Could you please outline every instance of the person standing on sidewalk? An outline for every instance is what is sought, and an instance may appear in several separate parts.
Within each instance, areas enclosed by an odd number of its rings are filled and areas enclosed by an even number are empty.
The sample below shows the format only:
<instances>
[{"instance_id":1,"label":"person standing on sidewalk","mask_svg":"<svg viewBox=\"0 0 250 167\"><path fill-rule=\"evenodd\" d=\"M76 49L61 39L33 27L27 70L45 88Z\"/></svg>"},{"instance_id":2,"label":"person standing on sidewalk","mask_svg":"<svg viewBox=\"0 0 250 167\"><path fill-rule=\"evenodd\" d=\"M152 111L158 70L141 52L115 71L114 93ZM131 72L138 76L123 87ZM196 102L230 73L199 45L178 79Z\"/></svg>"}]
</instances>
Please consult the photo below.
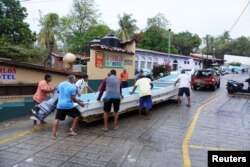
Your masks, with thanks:
<instances>
[{"instance_id":1,"label":"person standing on sidewalk","mask_svg":"<svg viewBox=\"0 0 250 167\"><path fill-rule=\"evenodd\" d=\"M52 134L52 138L55 139L56 139L56 134L59 123L59 121L61 121L65 120L66 115L67 115L73 118L73 123L70 129L68 134L72 136L78 135L77 134L75 131L77 125L80 119L81 115L78 109L74 106L73 102L77 103L82 107L84 107L84 103L76 98L77 93L77 89L75 85L74 84L76 79L74 75L69 75L68 77L68 81L65 81L59 84L58 88L59 96L57 106L57 111L56 115L55 120L53 123Z\"/></svg>"},{"instance_id":2,"label":"person standing on sidewalk","mask_svg":"<svg viewBox=\"0 0 250 167\"><path fill-rule=\"evenodd\" d=\"M53 86L51 84L52 80L52 76L49 74L45 74L44 79L45 80L41 80L38 85L36 93L33 95L33 99L35 103L35 109L31 111L33 112L37 112L37 108L36 106L41 103L48 98L50 92L51 94L54 90ZM34 126L38 123L37 122L35 119L33 122L33 126ZM47 123L46 122L42 120L40 123L43 124Z\"/></svg>"},{"instance_id":3,"label":"person standing on sidewalk","mask_svg":"<svg viewBox=\"0 0 250 167\"><path fill-rule=\"evenodd\" d=\"M133 94L138 86L140 90L139 95L140 96L139 103L139 120L140 118L142 109L145 108L146 108L146 116L145 120L150 119L149 114L149 112L152 107L152 99L151 94L152 96L151 89L153 88L153 84L151 80L144 75L141 75L141 78L137 80L131 93L129 94Z\"/></svg>"},{"instance_id":4,"label":"person standing on sidewalk","mask_svg":"<svg viewBox=\"0 0 250 167\"><path fill-rule=\"evenodd\" d=\"M127 88L128 86L128 74L125 68L122 73L121 72L120 76L122 83L122 88Z\"/></svg>"},{"instance_id":5,"label":"person standing on sidewalk","mask_svg":"<svg viewBox=\"0 0 250 167\"><path fill-rule=\"evenodd\" d=\"M178 96L177 98L178 102L178 107L180 107L181 102L180 97L184 96L182 95L185 94L188 100L188 104L185 106L190 107L191 107L190 96L190 88L189 88L191 84L191 80L190 75L189 77L186 73L185 75L185 71L181 71L181 73L176 81L174 85L176 86L177 83L180 82Z\"/></svg>"},{"instance_id":6,"label":"person standing on sidewalk","mask_svg":"<svg viewBox=\"0 0 250 167\"><path fill-rule=\"evenodd\" d=\"M114 130L118 129L118 123L119 113L118 113L120 105L121 99L123 98L122 93L121 81L120 80L116 75L116 70L112 69L110 72L110 76L104 79L100 87L99 92L100 90L97 100L100 101L104 91L106 91L106 94L103 100L104 102L104 116L103 114L104 120L104 128L101 129L104 131L108 131L108 114L111 110L111 109L113 105L114 113Z\"/></svg>"}]
</instances>

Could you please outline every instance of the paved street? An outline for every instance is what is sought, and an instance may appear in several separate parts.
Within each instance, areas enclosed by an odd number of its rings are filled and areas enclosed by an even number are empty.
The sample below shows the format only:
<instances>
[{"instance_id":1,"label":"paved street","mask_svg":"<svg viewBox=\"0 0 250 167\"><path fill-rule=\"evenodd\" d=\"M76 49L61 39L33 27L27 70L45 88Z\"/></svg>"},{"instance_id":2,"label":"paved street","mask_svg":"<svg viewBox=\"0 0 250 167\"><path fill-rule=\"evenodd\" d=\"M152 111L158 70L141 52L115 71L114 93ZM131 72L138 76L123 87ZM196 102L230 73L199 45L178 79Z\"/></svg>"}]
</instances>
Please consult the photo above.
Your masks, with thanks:
<instances>
[{"instance_id":1,"label":"paved street","mask_svg":"<svg viewBox=\"0 0 250 167\"><path fill-rule=\"evenodd\" d=\"M111 129L108 133L101 132L102 122L98 122L90 124L81 123L78 129L78 135L74 137L67 137L67 131L70 123L70 119L60 124L58 137L55 141L50 138L51 123L52 117L48 119L49 124L42 127L35 131L31 131L31 121L25 118L15 121L7 122L0 124L0 166L5 167L12 166L17 167L40 166L54 166L69 167L82 166L97 167L102 166L115 167L119 166L126 167L160 167L164 166L171 167L189 166L198 167L207 166L207 150L250 150L250 102L249 97L242 95L228 96L225 87L227 78L241 80L249 76L240 74L231 74L221 77L221 88L215 91L205 90L192 91L191 108L186 107L186 98L182 98L182 106L178 108L176 102L167 102L163 104L155 106L151 113L151 120L138 120L136 114L130 113L121 117L119 129L115 131ZM110 127L112 127L112 121L110 121Z\"/></svg>"}]
</instances>

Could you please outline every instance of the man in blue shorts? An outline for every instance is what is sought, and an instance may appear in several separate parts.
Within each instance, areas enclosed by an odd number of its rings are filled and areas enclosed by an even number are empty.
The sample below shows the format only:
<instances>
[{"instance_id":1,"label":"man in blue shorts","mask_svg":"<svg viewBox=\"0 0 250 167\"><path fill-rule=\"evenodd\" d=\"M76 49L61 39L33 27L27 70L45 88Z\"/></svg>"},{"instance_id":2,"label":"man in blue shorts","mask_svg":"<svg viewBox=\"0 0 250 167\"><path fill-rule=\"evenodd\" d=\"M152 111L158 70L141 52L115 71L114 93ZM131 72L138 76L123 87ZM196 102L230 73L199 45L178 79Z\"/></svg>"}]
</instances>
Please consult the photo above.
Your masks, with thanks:
<instances>
[{"instance_id":1,"label":"man in blue shorts","mask_svg":"<svg viewBox=\"0 0 250 167\"><path fill-rule=\"evenodd\" d=\"M146 120L150 118L149 115L149 111L152 107L152 101L151 94L152 96L151 90L153 87L152 81L144 75L141 75L141 78L137 80L133 89L131 93L129 94L133 94L137 87L139 87L140 91L139 96L140 94L139 105L139 120L140 118L142 109L145 108L146 108Z\"/></svg>"},{"instance_id":2,"label":"man in blue shorts","mask_svg":"<svg viewBox=\"0 0 250 167\"><path fill-rule=\"evenodd\" d=\"M59 94L57 106L57 111L54 123L53 122L52 137L54 139L56 139L56 134L59 123L59 121L61 121L65 120L66 115L67 115L73 118L73 123L70 129L69 130L69 135L74 136L78 134L75 131L77 125L81 116L81 115L78 109L74 106L73 102L77 103L82 107L84 107L84 103L76 98L77 92L77 88L74 84L76 79L74 75L70 75L69 77L68 75L68 80L63 82L59 84L58 89Z\"/></svg>"},{"instance_id":3,"label":"man in blue shorts","mask_svg":"<svg viewBox=\"0 0 250 167\"><path fill-rule=\"evenodd\" d=\"M191 82L190 84L191 80L190 75L189 77L186 73L185 75L185 71L182 71L177 80L175 83L175 85L179 82L180 82L178 96L177 98L178 102L178 107L180 107L181 102L180 97L184 96L182 95L185 94L188 100L188 104L185 106L190 107L191 107L190 100L190 90L189 88L191 84Z\"/></svg>"}]
</instances>

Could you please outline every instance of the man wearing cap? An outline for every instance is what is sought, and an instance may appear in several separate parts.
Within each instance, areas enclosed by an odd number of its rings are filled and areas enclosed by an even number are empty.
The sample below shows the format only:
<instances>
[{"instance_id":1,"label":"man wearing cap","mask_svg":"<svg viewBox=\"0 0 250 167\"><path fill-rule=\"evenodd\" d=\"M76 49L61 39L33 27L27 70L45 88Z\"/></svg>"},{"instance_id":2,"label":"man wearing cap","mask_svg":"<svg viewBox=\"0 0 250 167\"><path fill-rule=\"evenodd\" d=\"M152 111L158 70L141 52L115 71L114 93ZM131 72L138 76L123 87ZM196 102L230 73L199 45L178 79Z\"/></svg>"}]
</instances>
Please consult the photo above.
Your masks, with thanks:
<instances>
[{"instance_id":1,"label":"man wearing cap","mask_svg":"<svg viewBox=\"0 0 250 167\"><path fill-rule=\"evenodd\" d=\"M122 82L122 88L127 88L128 86L128 74L125 68L121 74L120 73L120 78Z\"/></svg>"}]
</instances>

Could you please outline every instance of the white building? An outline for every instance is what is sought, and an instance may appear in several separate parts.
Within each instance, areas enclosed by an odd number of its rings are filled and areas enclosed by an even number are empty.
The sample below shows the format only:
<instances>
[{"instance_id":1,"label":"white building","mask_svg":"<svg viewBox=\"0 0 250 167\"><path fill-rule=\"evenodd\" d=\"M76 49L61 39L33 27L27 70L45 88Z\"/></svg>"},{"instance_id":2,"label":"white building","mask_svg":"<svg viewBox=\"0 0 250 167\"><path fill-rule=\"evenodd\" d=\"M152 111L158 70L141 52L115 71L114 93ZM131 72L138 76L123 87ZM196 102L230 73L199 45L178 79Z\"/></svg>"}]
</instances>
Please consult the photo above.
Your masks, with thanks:
<instances>
[{"instance_id":1,"label":"white building","mask_svg":"<svg viewBox=\"0 0 250 167\"><path fill-rule=\"evenodd\" d=\"M225 64L227 64L227 65L233 62L238 62L242 64L242 66L250 67L250 57L239 56L233 55L224 55Z\"/></svg>"},{"instance_id":2,"label":"white building","mask_svg":"<svg viewBox=\"0 0 250 167\"><path fill-rule=\"evenodd\" d=\"M171 54L169 55L166 53L156 51L141 49L137 48L139 49L136 49L135 60L135 69L139 70L142 69L147 69L151 70L153 69L153 65L158 64L167 64L169 63L173 70L188 69L202 69L203 67L203 59L199 58L190 57L182 55Z\"/></svg>"}]
</instances>

